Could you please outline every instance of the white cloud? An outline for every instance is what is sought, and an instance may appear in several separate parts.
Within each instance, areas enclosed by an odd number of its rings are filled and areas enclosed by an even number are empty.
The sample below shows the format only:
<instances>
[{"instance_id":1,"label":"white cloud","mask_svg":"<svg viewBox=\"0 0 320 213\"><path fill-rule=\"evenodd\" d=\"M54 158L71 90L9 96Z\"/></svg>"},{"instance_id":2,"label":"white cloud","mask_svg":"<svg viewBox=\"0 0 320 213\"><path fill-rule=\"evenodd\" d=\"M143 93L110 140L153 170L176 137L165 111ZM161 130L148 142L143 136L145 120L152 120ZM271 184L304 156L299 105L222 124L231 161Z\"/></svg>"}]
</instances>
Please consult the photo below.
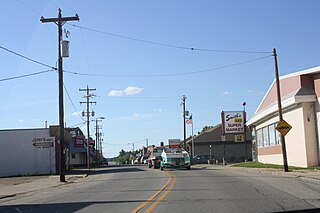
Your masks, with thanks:
<instances>
[{"instance_id":1,"label":"white cloud","mask_svg":"<svg viewBox=\"0 0 320 213\"><path fill-rule=\"evenodd\" d=\"M80 111L76 112L74 112L73 111L72 116L82 116L82 112Z\"/></svg>"},{"instance_id":2,"label":"white cloud","mask_svg":"<svg viewBox=\"0 0 320 213\"><path fill-rule=\"evenodd\" d=\"M142 88L132 86L128 86L126 89L122 90L111 90L108 94L108 96L121 96L126 95L130 96L138 94L144 89Z\"/></svg>"},{"instance_id":3,"label":"white cloud","mask_svg":"<svg viewBox=\"0 0 320 213\"><path fill-rule=\"evenodd\" d=\"M126 95L135 95L140 93L143 89L143 88L136 87L130 86L129 86L122 92Z\"/></svg>"},{"instance_id":4,"label":"white cloud","mask_svg":"<svg viewBox=\"0 0 320 213\"><path fill-rule=\"evenodd\" d=\"M154 112L159 112L160 114L163 110L161 108L159 109L154 109Z\"/></svg>"},{"instance_id":5,"label":"white cloud","mask_svg":"<svg viewBox=\"0 0 320 213\"><path fill-rule=\"evenodd\" d=\"M249 95L256 95L260 96L264 94L264 92L259 91L255 91L251 89L252 90L248 90L247 93Z\"/></svg>"},{"instance_id":6,"label":"white cloud","mask_svg":"<svg viewBox=\"0 0 320 213\"><path fill-rule=\"evenodd\" d=\"M18 122L22 123L23 121L24 123L24 119L19 119Z\"/></svg>"},{"instance_id":7,"label":"white cloud","mask_svg":"<svg viewBox=\"0 0 320 213\"><path fill-rule=\"evenodd\" d=\"M117 90L111 90L108 94L108 96L122 96L123 95L123 91Z\"/></svg>"},{"instance_id":8,"label":"white cloud","mask_svg":"<svg viewBox=\"0 0 320 213\"><path fill-rule=\"evenodd\" d=\"M232 94L232 92L228 91L226 91L221 94L224 96L231 96Z\"/></svg>"}]
</instances>

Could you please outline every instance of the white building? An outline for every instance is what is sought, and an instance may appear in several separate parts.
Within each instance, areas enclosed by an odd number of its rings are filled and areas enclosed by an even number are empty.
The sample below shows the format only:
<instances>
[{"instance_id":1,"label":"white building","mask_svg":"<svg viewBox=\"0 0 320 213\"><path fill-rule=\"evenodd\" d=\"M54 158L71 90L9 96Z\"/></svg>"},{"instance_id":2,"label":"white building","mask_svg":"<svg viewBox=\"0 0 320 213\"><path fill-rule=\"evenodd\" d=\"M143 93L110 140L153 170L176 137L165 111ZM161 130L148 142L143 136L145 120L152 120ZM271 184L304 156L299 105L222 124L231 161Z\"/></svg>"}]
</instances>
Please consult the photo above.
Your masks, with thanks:
<instances>
[{"instance_id":1,"label":"white building","mask_svg":"<svg viewBox=\"0 0 320 213\"><path fill-rule=\"evenodd\" d=\"M50 133L49 129L16 129L12 130L0 130L0 142L1 146L0 153L0 177L7 176L31 175L50 174L55 174L57 170L56 169L56 153L55 148L56 146L55 137L50 137Z\"/></svg>"},{"instance_id":2,"label":"white building","mask_svg":"<svg viewBox=\"0 0 320 213\"><path fill-rule=\"evenodd\" d=\"M316 67L287 75L280 78L280 83L283 114L283 119L293 127L285 137L288 163L289 166L307 167L319 165L320 159L319 153L320 113L320 67ZM276 89L275 80L265 95L255 113L246 124L252 127L255 135L255 151L258 161L264 163L283 164L282 149L279 139L279 134L275 128L279 120L278 115L278 110Z\"/></svg>"}]
</instances>

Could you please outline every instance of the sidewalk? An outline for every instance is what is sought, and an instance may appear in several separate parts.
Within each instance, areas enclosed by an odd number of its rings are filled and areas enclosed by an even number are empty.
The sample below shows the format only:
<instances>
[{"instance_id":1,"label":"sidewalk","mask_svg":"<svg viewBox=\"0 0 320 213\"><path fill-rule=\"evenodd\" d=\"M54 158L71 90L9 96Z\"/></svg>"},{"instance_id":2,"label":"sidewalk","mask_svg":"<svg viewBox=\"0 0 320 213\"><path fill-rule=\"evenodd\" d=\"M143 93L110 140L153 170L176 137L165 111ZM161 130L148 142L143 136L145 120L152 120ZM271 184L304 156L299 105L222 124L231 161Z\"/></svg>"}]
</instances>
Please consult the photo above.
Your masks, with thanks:
<instances>
[{"instance_id":1,"label":"sidewalk","mask_svg":"<svg viewBox=\"0 0 320 213\"><path fill-rule=\"evenodd\" d=\"M320 181L320 170L304 169L295 170L288 172L284 172L283 169L262 168L255 168L237 167L233 167L231 163L231 165L222 166L224 165L208 164L199 164L197 165L193 165L192 168L212 169L216 169L233 170L248 172L257 173L268 173L295 177L311 179Z\"/></svg>"},{"instance_id":2,"label":"sidewalk","mask_svg":"<svg viewBox=\"0 0 320 213\"><path fill-rule=\"evenodd\" d=\"M78 170L64 176L66 181L67 182L60 182L60 175L44 176L34 176L16 177L12 177L0 178L0 199L2 199L10 197L14 197L20 194L24 194L49 188L56 187L80 181L82 179L88 176L89 171L85 170Z\"/></svg>"}]
</instances>

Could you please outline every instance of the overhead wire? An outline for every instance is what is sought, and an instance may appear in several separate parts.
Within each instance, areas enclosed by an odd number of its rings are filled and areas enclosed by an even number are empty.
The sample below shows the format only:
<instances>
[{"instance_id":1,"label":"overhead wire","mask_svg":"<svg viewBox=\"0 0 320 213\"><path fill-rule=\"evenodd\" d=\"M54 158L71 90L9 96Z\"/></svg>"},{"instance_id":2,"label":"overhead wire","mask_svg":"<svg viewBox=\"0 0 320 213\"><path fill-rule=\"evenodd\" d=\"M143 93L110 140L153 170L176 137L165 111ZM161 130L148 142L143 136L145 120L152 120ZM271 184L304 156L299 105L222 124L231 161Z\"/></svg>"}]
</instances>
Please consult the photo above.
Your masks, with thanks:
<instances>
[{"instance_id":1,"label":"overhead wire","mask_svg":"<svg viewBox=\"0 0 320 213\"><path fill-rule=\"evenodd\" d=\"M44 63L38 61L25 56L9 49L4 47L0 45L0 49L2 49L8 52L18 56L25 59L40 65L50 68L54 70L56 70L58 69L54 67Z\"/></svg>"},{"instance_id":2,"label":"overhead wire","mask_svg":"<svg viewBox=\"0 0 320 213\"><path fill-rule=\"evenodd\" d=\"M23 75L17 76L6 78L0 79L0 82L5 81L17 79L27 77L41 74L49 72L56 71L54 70L50 69L52 70L46 70L33 73Z\"/></svg>"},{"instance_id":3,"label":"overhead wire","mask_svg":"<svg viewBox=\"0 0 320 213\"><path fill-rule=\"evenodd\" d=\"M142 39L135 38L127 36L117 34L104 31L91 28L85 27L79 25L68 23L67 24L72 26L76 28L83 29L85 30L94 32L111 36L129 40L145 43L172 48L187 50L192 51L197 51L214 52L233 53L237 53L256 54L262 54L271 53L271 50L270 52L266 51L253 51L233 50L229 50L215 49L201 48L189 47L177 45L168 44L164 43L151 41Z\"/></svg>"},{"instance_id":4,"label":"overhead wire","mask_svg":"<svg viewBox=\"0 0 320 213\"><path fill-rule=\"evenodd\" d=\"M75 106L72 100L66 87L64 83L63 82L64 89L66 93L68 98L72 105L75 111L75 112L79 112L78 111ZM85 121L84 118L77 113L78 117L79 117L84 121Z\"/></svg>"},{"instance_id":5,"label":"overhead wire","mask_svg":"<svg viewBox=\"0 0 320 213\"><path fill-rule=\"evenodd\" d=\"M82 73L65 70L63 71L66 73L83 76L87 76L104 77L113 77L118 78L123 77L128 78L151 77L168 77L179 76L196 74L208 72L212 72L213 71L227 68L231 67L245 64L250 63L268 58L274 55L268 55L263 57L262 57L237 63L235 63L223 66L212 68L202 70L186 72L181 73L163 74L154 74L134 75L123 75L103 74L98 74L86 73Z\"/></svg>"}]
</instances>

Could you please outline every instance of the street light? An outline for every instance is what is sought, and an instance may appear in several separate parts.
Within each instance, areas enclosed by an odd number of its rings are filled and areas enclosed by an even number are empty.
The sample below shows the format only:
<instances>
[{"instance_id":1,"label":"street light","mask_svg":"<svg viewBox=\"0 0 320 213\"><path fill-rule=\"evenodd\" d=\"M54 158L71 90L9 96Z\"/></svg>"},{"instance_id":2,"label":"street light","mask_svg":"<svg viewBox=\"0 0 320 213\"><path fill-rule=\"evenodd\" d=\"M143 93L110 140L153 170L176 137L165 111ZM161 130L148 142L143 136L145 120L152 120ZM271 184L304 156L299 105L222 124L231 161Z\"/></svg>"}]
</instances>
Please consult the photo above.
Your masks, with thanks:
<instances>
[{"instance_id":1,"label":"street light","mask_svg":"<svg viewBox=\"0 0 320 213\"><path fill-rule=\"evenodd\" d=\"M211 151L212 145L208 146L210 147L210 161L211 163L212 158L211 155L212 157L211 153L212 149Z\"/></svg>"}]
</instances>

